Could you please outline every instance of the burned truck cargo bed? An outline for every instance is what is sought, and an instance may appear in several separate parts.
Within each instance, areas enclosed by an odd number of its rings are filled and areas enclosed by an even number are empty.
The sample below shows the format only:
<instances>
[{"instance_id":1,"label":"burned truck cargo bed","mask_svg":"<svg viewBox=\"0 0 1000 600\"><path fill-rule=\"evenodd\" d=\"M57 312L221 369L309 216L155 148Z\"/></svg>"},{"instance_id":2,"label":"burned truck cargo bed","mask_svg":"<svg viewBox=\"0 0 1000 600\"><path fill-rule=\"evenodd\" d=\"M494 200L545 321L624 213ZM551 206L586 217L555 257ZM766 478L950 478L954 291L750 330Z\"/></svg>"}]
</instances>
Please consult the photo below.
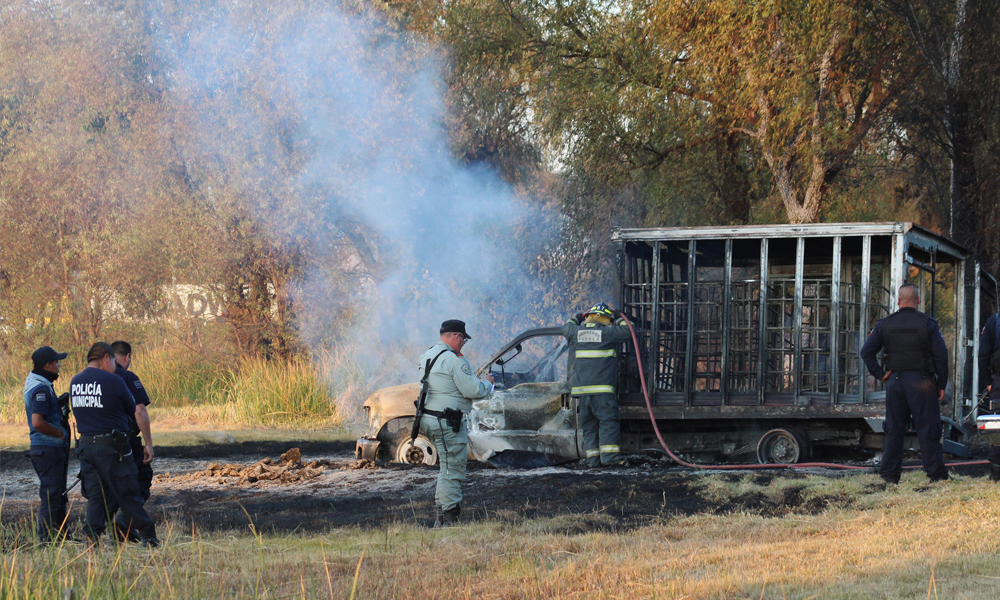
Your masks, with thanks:
<instances>
[{"instance_id":1,"label":"burned truck cargo bed","mask_svg":"<svg viewBox=\"0 0 1000 600\"><path fill-rule=\"evenodd\" d=\"M858 351L876 322L896 310L898 286L909 281L920 289L920 310L938 319L949 349L952 378L947 393L952 402L946 411L952 423L966 422L975 409L979 322L996 310L996 280L969 261L969 252L947 238L911 223L880 223L827 224L615 230L614 238L620 245L619 273L622 311L638 326L642 359L654 412L668 430L680 420L689 432L693 426L712 429L711 421L741 424L740 429L785 429L806 442L879 446L885 399L884 385L868 376ZM639 381L635 349L627 347L619 371L622 418L635 419L648 415ZM959 434L955 427L948 427L950 436Z\"/></svg>"},{"instance_id":2,"label":"burned truck cargo bed","mask_svg":"<svg viewBox=\"0 0 1000 600\"><path fill-rule=\"evenodd\" d=\"M715 461L748 454L763 462L787 463L804 461L816 447L881 448L885 403L884 385L868 376L858 351L876 322L896 310L898 288L909 281L920 289L920 310L938 319L948 347L951 373L944 419L946 439L957 443L975 414L978 371L976 360L981 323L997 309L997 281L969 259L970 252L947 238L911 223L866 223L639 229L615 229L612 239L619 244L617 305L635 326L639 349L628 343L618 357L618 400L622 420L623 450L636 451L658 447L638 372L641 361L656 422L673 449L696 459ZM505 450L533 451L578 458L582 453L576 399L570 395L568 382L574 366L558 326L526 331L497 350L475 373L492 373L498 388L489 398L476 402L469 417L470 458L483 459ZM435 448L423 436L411 445L407 434L412 423L415 385L380 391L366 401L371 429L358 445L358 455L432 463L436 460Z\"/></svg>"}]
</instances>

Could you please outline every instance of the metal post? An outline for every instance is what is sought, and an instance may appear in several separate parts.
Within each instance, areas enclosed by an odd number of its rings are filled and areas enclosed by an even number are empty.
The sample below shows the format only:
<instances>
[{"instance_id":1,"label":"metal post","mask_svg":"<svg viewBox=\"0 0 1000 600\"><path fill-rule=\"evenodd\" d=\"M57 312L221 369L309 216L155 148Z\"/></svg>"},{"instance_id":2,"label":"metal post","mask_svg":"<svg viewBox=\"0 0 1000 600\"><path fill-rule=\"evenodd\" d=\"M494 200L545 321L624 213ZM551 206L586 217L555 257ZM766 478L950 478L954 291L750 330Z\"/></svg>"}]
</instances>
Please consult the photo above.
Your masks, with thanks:
<instances>
[{"instance_id":1,"label":"metal post","mask_svg":"<svg viewBox=\"0 0 1000 600\"><path fill-rule=\"evenodd\" d=\"M978 358L980 346L980 339L982 330L981 283L980 275L981 269L979 262L975 262L973 321L973 332L972 381L971 388L972 418L975 419L978 415L978 407L979 381L980 375L979 371ZM956 294L958 291L958 277L956 272ZM959 306L959 300L956 300L956 307Z\"/></svg>"},{"instance_id":2,"label":"metal post","mask_svg":"<svg viewBox=\"0 0 1000 600\"><path fill-rule=\"evenodd\" d=\"M759 404L764 405L767 345L766 339L767 317L768 256L768 239L764 237L761 242L760 275L759 279L760 287L759 291L758 340L757 356L758 360L758 386Z\"/></svg>"},{"instance_id":3,"label":"metal post","mask_svg":"<svg viewBox=\"0 0 1000 600\"><path fill-rule=\"evenodd\" d=\"M804 266L805 238L799 237L797 241L796 254L794 304L793 329L793 367L792 371L793 381L793 391L796 404L800 404L802 388L802 320L804 285Z\"/></svg>"},{"instance_id":4,"label":"metal post","mask_svg":"<svg viewBox=\"0 0 1000 600\"><path fill-rule=\"evenodd\" d=\"M658 365L660 344L659 343L659 335L661 316L660 296L661 282L661 272L662 268L661 257L662 246L660 241L655 241L653 245L652 276L652 291L650 313L650 337L648 355L648 373L647 390L651 403L656 404L656 397L655 392L659 375Z\"/></svg>"},{"instance_id":5,"label":"metal post","mask_svg":"<svg viewBox=\"0 0 1000 600\"><path fill-rule=\"evenodd\" d=\"M694 351L695 305L696 250L696 241L692 239L688 244L688 317L686 341L685 376L685 405L690 406L693 397Z\"/></svg>"},{"instance_id":6,"label":"metal post","mask_svg":"<svg viewBox=\"0 0 1000 600\"><path fill-rule=\"evenodd\" d=\"M898 301L898 293L899 287L903 284L905 277L905 253L907 241L903 234L897 234L892 236L892 256L890 268L891 278L889 305L889 311L892 312Z\"/></svg>"},{"instance_id":7,"label":"metal post","mask_svg":"<svg viewBox=\"0 0 1000 600\"><path fill-rule=\"evenodd\" d=\"M833 254L831 300L830 331L830 351L831 355L830 370L831 383L830 392L830 402L832 406L838 403L839 383L840 307L842 248L842 236L836 236L833 240Z\"/></svg>"},{"instance_id":8,"label":"metal post","mask_svg":"<svg viewBox=\"0 0 1000 600\"><path fill-rule=\"evenodd\" d=\"M722 329L722 340L720 370L720 397L722 406L728 405L728 388L730 336L732 303L731 291L732 271L732 249L733 243L732 239L726 239L725 246L724 285L723 296Z\"/></svg>"},{"instance_id":9,"label":"metal post","mask_svg":"<svg viewBox=\"0 0 1000 600\"><path fill-rule=\"evenodd\" d=\"M861 287L860 292L860 318L859 327L857 332L859 350L863 339L866 339L868 332L868 309L871 263L871 236L863 236ZM856 363L859 380L859 401L864 405L866 398L866 388L867 376L866 367L858 354Z\"/></svg>"}]
</instances>

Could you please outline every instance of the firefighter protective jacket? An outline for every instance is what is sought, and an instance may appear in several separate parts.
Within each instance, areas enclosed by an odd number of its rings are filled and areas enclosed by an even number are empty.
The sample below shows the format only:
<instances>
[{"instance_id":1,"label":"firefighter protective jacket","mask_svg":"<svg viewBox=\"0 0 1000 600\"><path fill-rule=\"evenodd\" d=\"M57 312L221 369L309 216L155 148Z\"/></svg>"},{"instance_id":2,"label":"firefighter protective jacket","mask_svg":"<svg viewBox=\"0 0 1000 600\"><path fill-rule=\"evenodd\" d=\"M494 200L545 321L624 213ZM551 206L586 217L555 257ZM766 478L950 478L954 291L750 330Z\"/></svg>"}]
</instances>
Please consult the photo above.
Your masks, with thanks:
<instances>
[{"instance_id":1,"label":"firefighter protective jacket","mask_svg":"<svg viewBox=\"0 0 1000 600\"><path fill-rule=\"evenodd\" d=\"M574 366L571 382L571 393L575 396L615 393L617 358L617 353L622 343L630 339L630 332L624 320L620 318L611 325L603 326L596 323L580 323L575 316L565 324L562 332L569 342L574 360Z\"/></svg>"}]
</instances>

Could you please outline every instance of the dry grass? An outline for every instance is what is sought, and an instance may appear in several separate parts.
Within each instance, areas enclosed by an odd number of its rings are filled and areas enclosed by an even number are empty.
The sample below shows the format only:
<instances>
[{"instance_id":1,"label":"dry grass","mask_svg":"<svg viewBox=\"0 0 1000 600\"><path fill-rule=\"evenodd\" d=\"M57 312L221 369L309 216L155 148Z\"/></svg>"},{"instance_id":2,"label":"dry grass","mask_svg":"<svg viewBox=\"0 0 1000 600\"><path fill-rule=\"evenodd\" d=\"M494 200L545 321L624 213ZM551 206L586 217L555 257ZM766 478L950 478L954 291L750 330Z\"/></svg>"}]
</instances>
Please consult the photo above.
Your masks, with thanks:
<instances>
[{"instance_id":1,"label":"dry grass","mask_svg":"<svg viewBox=\"0 0 1000 600\"><path fill-rule=\"evenodd\" d=\"M358 405L366 390L364 372L345 355L324 354L312 360L270 361L262 359L241 359L226 367L193 361L182 363L173 352L159 351L137 363L136 370L153 400L150 410L152 419L206 428L294 427L312 429L328 428L342 425L349 406ZM23 372L19 377L10 366L0 371L0 424L26 424L23 394ZM72 375L68 370L55 384L56 393L67 391Z\"/></svg>"},{"instance_id":2,"label":"dry grass","mask_svg":"<svg viewBox=\"0 0 1000 600\"><path fill-rule=\"evenodd\" d=\"M183 446L262 441L315 441L319 442L350 441L356 440L356 435L338 427L307 429L296 427L261 429L257 428L244 428L223 424L217 427L186 415L171 416L175 409L170 409L165 418L154 416L153 434L155 446ZM17 451L26 450L29 445L27 426L18 424L17 425L0 425L0 451Z\"/></svg>"},{"instance_id":3,"label":"dry grass","mask_svg":"<svg viewBox=\"0 0 1000 600\"><path fill-rule=\"evenodd\" d=\"M12 530L2 533L6 552L0 559L0 597L55 598L63 587L75 586L86 597L176 598L350 598L360 560L355 598L482 598L515 599L542 598L798 599L899 598L995 598L1000 570L1000 519L995 508L1000 502L1000 488L981 478L929 485L921 474L907 474L901 487L856 498L855 509L834 508L813 516L766 518L754 514L700 515L668 519L629 531L567 534L565 518L516 524L492 522L434 531L403 524L370 530L350 529L319 535L275 536L243 532L207 535L161 527L166 547L152 553L135 548L84 553L76 546L62 550L11 550ZM837 481L808 478L803 487L840 485ZM858 489L869 485L873 476L859 475Z\"/></svg>"}]
</instances>

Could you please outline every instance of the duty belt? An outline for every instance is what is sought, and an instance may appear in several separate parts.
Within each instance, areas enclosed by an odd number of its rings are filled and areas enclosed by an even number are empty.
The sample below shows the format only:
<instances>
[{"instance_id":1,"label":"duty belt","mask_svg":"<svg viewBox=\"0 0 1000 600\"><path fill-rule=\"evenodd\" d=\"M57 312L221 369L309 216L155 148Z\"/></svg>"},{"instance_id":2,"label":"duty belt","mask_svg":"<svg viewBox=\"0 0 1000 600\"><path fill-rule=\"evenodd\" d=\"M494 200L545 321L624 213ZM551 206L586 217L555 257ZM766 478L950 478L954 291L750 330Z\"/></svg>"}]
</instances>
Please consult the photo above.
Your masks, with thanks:
<instances>
[{"instance_id":1,"label":"duty belt","mask_svg":"<svg viewBox=\"0 0 1000 600\"><path fill-rule=\"evenodd\" d=\"M424 414L432 416L445 421L455 433L459 433L461 431L464 420L464 413L457 409L448 408L443 411L436 411L424 409Z\"/></svg>"},{"instance_id":2,"label":"duty belt","mask_svg":"<svg viewBox=\"0 0 1000 600\"><path fill-rule=\"evenodd\" d=\"M436 411L424 408L424 415L429 415L438 418L443 419L447 418L445 412L441 411ZM462 412L455 409L458 412ZM464 417L464 412L463 415Z\"/></svg>"},{"instance_id":3,"label":"duty belt","mask_svg":"<svg viewBox=\"0 0 1000 600\"><path fill-rule=\"evenodd\" d=\"M115 442L112 434L101 434L99 435L94 435L80 436L79 441L80 444L92 444L113 446Z\"/></svg>"}]
</instances>

